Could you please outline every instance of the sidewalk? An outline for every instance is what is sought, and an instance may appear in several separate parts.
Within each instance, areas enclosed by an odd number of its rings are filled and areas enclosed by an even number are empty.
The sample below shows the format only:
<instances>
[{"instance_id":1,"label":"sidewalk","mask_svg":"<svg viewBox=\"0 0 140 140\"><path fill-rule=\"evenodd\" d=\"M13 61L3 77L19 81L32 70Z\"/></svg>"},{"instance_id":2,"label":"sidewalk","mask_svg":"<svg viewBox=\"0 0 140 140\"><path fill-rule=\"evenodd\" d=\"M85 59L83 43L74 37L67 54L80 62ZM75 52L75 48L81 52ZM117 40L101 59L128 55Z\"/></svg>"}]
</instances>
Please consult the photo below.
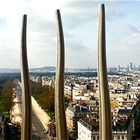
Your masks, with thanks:
<instances>
[{"instance_id":1,"label":"sidewalk","mask_svg":"<svg viewBox=\"0 0 140 140\"><path fill-rule=\"evenodd\" d=\"M32 101L32 108L34 111L34 112L39 119L43 125L46 130L47 128L47 126L50 120L50 118L44 110L42 109L41 108L37 102L33 97L31 97Z\"/></svg>"},{"instance_id":2,"label":"sidewalk","mask_svg":"<svg viewBox=\"0 0 140 140\"><path fill-rule=\"evenodd\" d=\"M42 109L41 108L37 102L33 97L31 97L32 103L32 108L36 116L38 117L45 129L47 129L47 124L49 123L50 119L50 118L44 110ZM11 112L11 122L14 123L20 123L21 125L22 121L22 116L19 103L18 104L18 100L16 96L13 101L15 104L12 109Z\"/></svg>"}]
</instances>

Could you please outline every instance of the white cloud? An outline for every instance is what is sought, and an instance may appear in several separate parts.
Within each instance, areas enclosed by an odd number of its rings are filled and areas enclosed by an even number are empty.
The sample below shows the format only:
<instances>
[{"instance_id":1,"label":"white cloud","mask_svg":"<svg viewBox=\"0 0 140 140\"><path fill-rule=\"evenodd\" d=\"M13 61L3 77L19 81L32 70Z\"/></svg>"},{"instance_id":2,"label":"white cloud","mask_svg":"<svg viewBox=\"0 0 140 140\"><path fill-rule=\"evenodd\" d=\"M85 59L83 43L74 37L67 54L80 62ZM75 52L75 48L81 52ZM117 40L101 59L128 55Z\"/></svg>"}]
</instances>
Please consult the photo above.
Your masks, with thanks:
<instances>
[{"instance_id":1,"label":"white cloud","mask_svg":"<svg viewBox=\"0 0 140 140\"><path fill-rule=\"evenodd\" d=\"M96 67L97 59L97 49L98 7L98 3L102 2L88 1L70 1L58 0L60 1L52 0L11 0L13 1L5 0L1 0L0 11L0 61L1 67L20 67L20 46L21 34L22 16L24 13L28 15L27 28L28 43L27 44L28 49L29 67L38 67L52 65L54 66L56 63L56 26L55 11L58 7L61 10L62 20L65 38L66 56L66 66L69 67ZM118 63L125 65L129 61L134 61L138 64L139 57L137 52L139 51L140 42L139 40L140 24L138 7L140 7L140 3L134 3L131 8L130 3L118 2L107 2L106 5L107 47L108 65L118 65ZM137 5L137 10L133 8ZM130 15L128 13L131 11Z\"/></svg>"}]
</instances>

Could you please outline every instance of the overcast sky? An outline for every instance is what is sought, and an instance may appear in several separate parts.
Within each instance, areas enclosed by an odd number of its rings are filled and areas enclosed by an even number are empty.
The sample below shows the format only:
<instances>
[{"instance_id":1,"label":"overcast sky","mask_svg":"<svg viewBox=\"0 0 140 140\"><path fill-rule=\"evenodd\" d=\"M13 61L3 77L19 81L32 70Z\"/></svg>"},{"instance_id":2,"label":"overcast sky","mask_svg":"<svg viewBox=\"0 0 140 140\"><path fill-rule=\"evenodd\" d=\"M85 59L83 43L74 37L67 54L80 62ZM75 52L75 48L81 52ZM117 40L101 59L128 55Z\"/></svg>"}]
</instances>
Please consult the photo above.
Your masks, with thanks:
<instances>
[{"instance_id":1,"label":"overcast sky","mask_svg":"<svg viewBox=\"0 0 140 140\"><path fill-rule=\"evenodd\" d=\"M51 66L56 66L56 25L55 10L60 9L62 18L65 41L65 56L66 60L65 63L66 67L71 68L95 68L97 64L97 44L98 12L98 3L105 3L106 13L106 26L107 66L116 66L119 64L125 66L131 62L135 63L136 65L140 64L140 8L140 2L137 1L133 2L127 1L123 1L116 2L112 0L111 2L99 1L101 2L83 0L85 1L75 0L35 0L1 0L0 9L0 68L20 68L20 47L22 18L23 14L27 14L27 22L28 26L27 37L28 43L27 41L29 64L30 68L36 67Z\"/></svg>"}]
</instances>

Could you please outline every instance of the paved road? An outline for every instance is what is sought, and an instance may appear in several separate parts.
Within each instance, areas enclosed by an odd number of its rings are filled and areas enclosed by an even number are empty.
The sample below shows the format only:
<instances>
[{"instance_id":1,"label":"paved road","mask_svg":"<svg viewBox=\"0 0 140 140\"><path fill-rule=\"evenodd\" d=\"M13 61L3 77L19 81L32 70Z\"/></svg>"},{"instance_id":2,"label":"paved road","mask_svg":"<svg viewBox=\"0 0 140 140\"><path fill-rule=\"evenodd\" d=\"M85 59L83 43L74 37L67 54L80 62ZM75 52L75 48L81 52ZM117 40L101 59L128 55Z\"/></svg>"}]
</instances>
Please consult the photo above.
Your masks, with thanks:
<instances>
[{"instance_id":1,"label":"paved road","mask_svg":"<svg viewBox=\"0 0 140 140\"><path fill-rule=\"evenodd\" d=\"M34 126L37 131L36 134L37 132L37 136L38 134L41 139L42 140L47 140L47 136L48 135L44 134L44 128L42 124L38 118L35 114L36 113L32 112L32 122Z\"/></svg>"},{"instance_id":2,"label":"paved road","mask_svg":"<svg viewBox=\"0 0 140 140\"><path fill-rule=\"evenodd\" d=\"M32 140L47 140L47 134L44 133L44 128L38 117L36 116L33 110L32 111L32 132L33 130L32 135ZM18 102L20 102L19 105L20 110L22 111L22 109L21 104L22 100L21 96L20 91L17 91L16 97L17 95Z\"/></svg>"}]
</instances>

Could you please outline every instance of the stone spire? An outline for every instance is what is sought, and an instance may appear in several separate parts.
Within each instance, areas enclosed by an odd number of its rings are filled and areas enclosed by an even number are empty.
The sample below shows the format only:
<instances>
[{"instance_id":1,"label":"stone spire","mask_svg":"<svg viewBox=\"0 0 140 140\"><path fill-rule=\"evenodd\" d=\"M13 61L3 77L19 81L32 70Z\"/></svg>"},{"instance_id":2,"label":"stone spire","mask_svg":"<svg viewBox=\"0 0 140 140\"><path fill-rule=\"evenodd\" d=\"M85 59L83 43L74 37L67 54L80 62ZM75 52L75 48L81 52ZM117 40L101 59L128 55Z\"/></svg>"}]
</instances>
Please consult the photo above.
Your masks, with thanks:
<instances>
[{"instance_id":1,"label":"stone spire","mask_svg":"<svg viewBox=\"0 0 140 140\"><path fill-rule=\"evenodd\" d=\"M56 134L57 140L68 140L67 130L66 123L65 111L64 94L64 62L65 58L64 51L64 41L62 25L60 11L58 10L56 10L57 26L57 60L56 75L55 92L55 112L56 128Z\"/></svg>"},{"instance_id":2,"label":"stone spire","mask_svg":"<svg viewBox=\"0 0 140 140\"><path fill-rule=\"evenodd\" d=\"M100 4L99 7L99 18L98 35L98 73L99 85L100 103L100 137L101 140L111 140L112 138L112 126L111 122L112 122L111 116L110 99L108 85L107 73L106 58L106 46L105 29L105 9L104 4Z\"/></svg>"},{"instance_id":3,"label":"stone spire","mask_svg":"<svg viewBox=\"0 0 140 140\"><path fill-rule=\"evenodd\" d=\"M31 111L32 113L31 106L31 98L29 84L29 79L28 64L26 44L26 33L27 19L27 15L24 15L23 18L22 32L21 45L21 75L22 91L22 121L21 140L31 140L32 138L32 126Z\"/></svg>"}]
</instances>

